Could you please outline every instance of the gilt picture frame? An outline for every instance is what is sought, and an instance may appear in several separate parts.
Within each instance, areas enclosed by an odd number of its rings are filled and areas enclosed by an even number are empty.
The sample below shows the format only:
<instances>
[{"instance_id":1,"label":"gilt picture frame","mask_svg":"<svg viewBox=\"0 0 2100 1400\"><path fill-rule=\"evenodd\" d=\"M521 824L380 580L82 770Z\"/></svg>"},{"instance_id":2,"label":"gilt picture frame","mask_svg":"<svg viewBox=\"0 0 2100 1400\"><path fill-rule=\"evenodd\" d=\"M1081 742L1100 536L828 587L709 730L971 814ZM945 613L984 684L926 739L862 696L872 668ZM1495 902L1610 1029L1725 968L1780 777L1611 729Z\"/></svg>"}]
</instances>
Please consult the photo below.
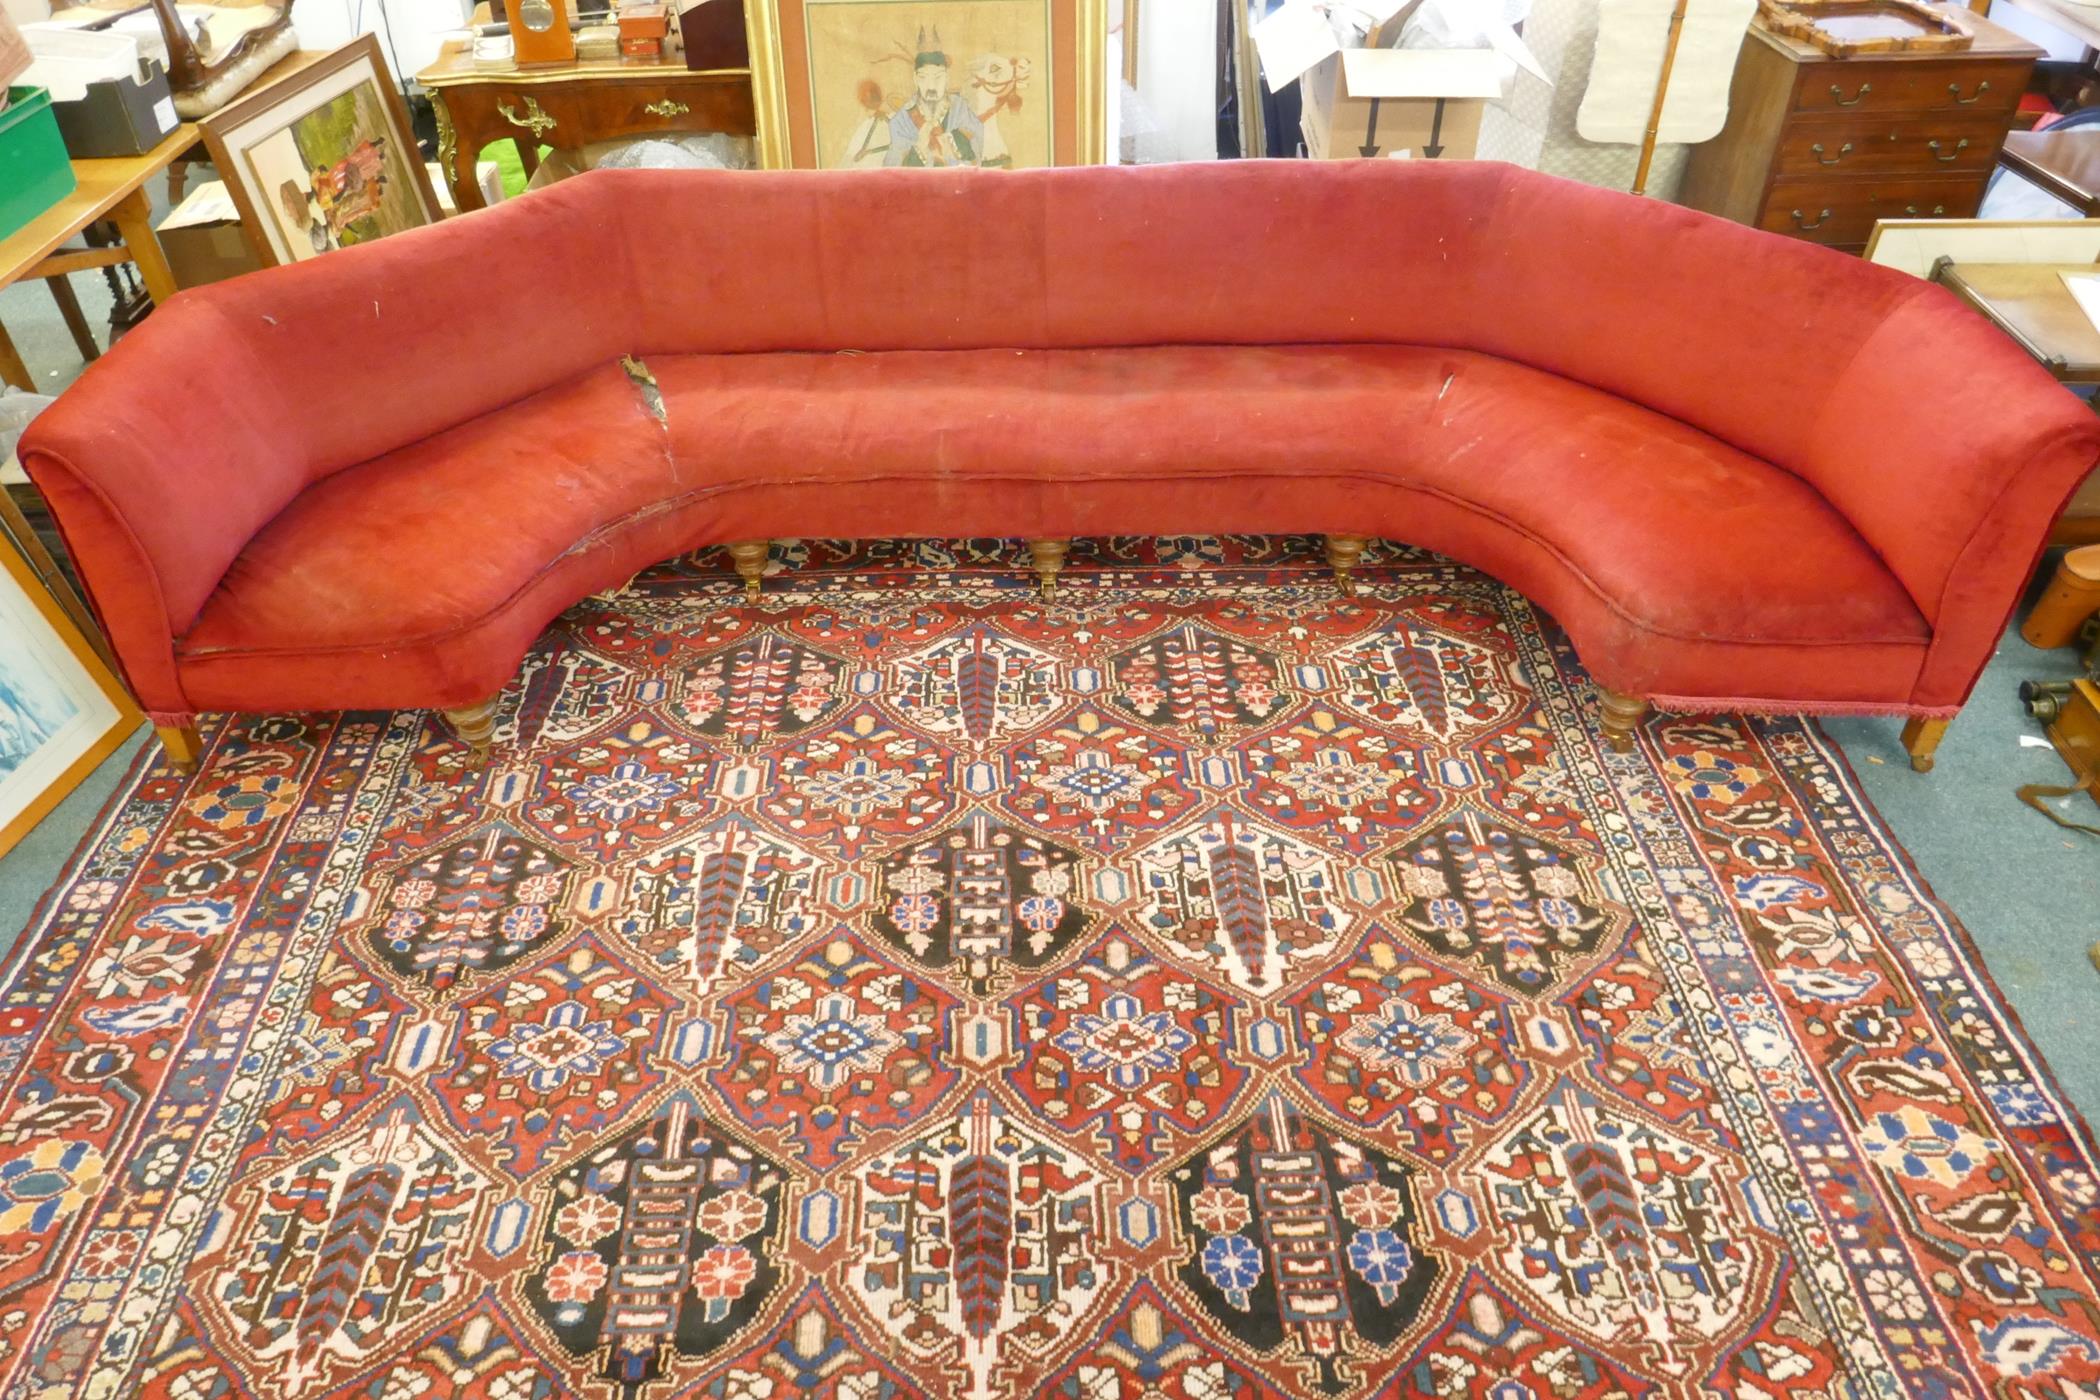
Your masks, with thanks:
<instances>
[{"instance_id":1,"label":"gilt picture frame","mask_svg":"<svg viewBox=\"0 0 2100 1400\"><path fill-rule=\"evenodd\" d=\"M836 169L905 166L1013 168L1100 163L1105 159L1105 43L1108 0L746 0L761 163L767 168Z\"/></svg>"},{"instance_id":2,"label":"gilt picture frame","mask_svg":"<svg viewBox=\"0 0 2100 1400\"><path fill-rule=\"evenodd\" d=\"M66 588L17 509L0 493L0 630L0 855L11 849L137 729L145 719L96 644L99 640L77 619L85 610L66 606L54 591Z\"/></svg>"},{"instance_id":3,"label":"gilt picture frame","mask_svg":"<svg viewBox=\"0 0 2100 1400\"><path fill-rule=\"evenodd\" d=\"M337 248L437 222L442 215L404 103L375 35L366 34L310 65L207 118L201 126L215 166L239 210L244 234L265 266L306 260Z\"/></svg>"}]
</instances>

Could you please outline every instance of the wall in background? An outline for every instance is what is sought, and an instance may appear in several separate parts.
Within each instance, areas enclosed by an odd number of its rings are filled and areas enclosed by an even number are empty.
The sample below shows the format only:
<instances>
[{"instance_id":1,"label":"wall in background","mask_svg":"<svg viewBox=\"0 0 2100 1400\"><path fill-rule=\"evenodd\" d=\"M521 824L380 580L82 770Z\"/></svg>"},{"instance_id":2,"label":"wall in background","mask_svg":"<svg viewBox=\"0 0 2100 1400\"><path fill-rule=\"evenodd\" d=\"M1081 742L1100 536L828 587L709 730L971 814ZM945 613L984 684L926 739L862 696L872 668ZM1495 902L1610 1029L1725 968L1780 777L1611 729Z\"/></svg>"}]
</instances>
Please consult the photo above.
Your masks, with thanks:
<instances>
[{"instance_id":1,"label":"wall in background","mask_svg":"<svg viewBox=\"0 0 2100 1400\"><path fill-rule=\"evenodd\" d=\"M1215 159L1217 155L1215 79L1218 9L1213 0L1140 0L1137 95L1158 130L1150 138L1157 145L1146 153L1146 159L1173 160Z\"/></svg>"},{"instance_id":2,"label":"wall in background","mask_svg":"<svg viewBox=\"0 0 2100 1400\"><path fill-rule=\"evenodd\" d=\"M404 82L435 60L445 35L462 30L472 7L470 0L362 0L293 0L292 17L303 49L332 50L366 32L376 33L398 80Z\"/></svg>"}]
</instances>

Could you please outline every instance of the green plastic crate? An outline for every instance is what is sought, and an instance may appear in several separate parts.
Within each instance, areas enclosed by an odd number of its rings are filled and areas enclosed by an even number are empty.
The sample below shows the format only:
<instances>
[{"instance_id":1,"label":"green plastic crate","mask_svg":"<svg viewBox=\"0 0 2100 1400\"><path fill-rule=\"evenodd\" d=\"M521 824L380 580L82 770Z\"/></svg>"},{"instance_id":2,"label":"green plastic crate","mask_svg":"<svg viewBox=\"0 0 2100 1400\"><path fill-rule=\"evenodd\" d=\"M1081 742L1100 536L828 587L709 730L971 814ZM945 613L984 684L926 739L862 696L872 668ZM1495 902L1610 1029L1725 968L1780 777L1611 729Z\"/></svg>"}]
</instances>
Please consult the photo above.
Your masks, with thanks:
<instances>
[{"instance_id":1,"label":"green plastic crate","mask_svg":"<svg viewBox=\"0 0 2100 1400\"><path fill-rule=\"evenodd\" d=\"M11 235L73 191L77 183L45 89L16 86L8 90L9 104L0 113L0 237Z\"/></svg>"}]
</instances>

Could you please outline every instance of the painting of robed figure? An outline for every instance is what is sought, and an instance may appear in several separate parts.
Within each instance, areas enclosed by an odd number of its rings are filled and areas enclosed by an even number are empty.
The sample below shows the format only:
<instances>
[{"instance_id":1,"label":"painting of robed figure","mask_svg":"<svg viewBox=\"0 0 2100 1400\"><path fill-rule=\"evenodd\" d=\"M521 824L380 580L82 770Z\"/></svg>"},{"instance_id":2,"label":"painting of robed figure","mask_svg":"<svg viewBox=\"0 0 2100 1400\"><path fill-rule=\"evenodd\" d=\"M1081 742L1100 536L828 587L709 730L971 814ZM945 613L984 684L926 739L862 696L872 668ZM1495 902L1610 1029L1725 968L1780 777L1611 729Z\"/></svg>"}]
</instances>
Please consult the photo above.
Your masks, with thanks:
<instances>
[{"instance_id":1,"label":"painting of robed figure","mask_svg":"<svg viewBox=\"0 0 2100 1400\"><path fill-rule=\"evenodd\" d=\"M1103 74L1092 72L1101 62L1105 17L1102 0L778 0L779 9L761 0L758 33L779 45L754 67L777 75L783 131L767 162L807 168L1023 168L1099 161Z\"/></svg>"}]
</instances>

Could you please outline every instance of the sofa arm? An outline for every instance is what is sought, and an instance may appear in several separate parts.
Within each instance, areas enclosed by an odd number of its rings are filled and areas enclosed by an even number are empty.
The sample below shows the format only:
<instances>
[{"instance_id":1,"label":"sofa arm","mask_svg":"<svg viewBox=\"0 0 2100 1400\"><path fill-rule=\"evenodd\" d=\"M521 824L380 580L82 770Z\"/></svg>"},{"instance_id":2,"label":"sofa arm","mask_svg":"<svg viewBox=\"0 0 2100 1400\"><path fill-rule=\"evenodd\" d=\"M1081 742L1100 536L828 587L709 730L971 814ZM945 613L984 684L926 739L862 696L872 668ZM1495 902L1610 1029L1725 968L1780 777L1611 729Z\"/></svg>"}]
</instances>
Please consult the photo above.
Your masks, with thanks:
<instances>
[{"instance_id":1,"label":"sofa arm","mask_svg":"<svg viewBox=\"0 0 2100 1400\"><path fill-rule=\"evenodd\" d=\"M24 468L47 500L94 608L141 705L157 715L190 711L176 677L172 651L241 549L303 486L307 472L296 415L275 397L274 382L208 298L178 295L31 423L19 447Z\"/></svg>"},{"instance_id":2,"label":"sofa arm","mask_svg":"<svg viewBox=\"0 0 2100 1400\"><path fill-rule=\"evenodd\" d=\"M1991 325L1939 287L1922 284L1865 339L1836 379L1815 418L1798 470L1840 511L1903 583L1934 632L1933 648L1912 700L1920 708L1951 709L1961 704L1983 668L2037 560L2051 523L2100 456L2100 420Z\"/></svg>"}]
</instances>

